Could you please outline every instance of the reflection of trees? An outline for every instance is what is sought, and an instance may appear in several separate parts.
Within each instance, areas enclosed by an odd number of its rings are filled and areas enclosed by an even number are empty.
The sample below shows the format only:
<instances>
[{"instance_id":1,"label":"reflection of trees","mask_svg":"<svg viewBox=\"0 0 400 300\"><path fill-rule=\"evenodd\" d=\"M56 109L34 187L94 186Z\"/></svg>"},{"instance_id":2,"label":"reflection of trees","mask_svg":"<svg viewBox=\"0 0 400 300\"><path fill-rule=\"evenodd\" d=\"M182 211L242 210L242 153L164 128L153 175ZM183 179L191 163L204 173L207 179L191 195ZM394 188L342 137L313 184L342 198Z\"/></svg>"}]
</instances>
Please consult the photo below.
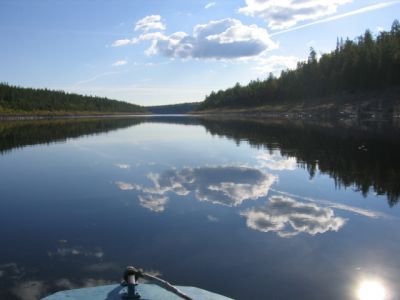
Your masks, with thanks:
<instances>
[{"instance_id":1,"label":"reflection of trees","mask_svg":"<svg viewBox=\"0 0 400 300\"><path fill-rule=\"evenodd\" d=\"M150 123L161 123L187 125L199 125L198 120L190 117L166 116L147 117L141 116L139 117L127 117L70 119L38 120L12 121L0 121L0 153L17 148L32 145L64 141L69 138L76 138L85 135L99 134L118 129L141 124L145 122Z\"/></svg>"},{"instance_id":2,"label":"reflection of trees","mask_svg":"<svg viewBox=\"0 0 400 300\"><path fill-rule=\"evenodd\" d=\"M300 122L276 121L263 121L197 119L184 117L139 117L137 118L112 118L69 120L55 120L4 122L0 122L0 153L16 148L31 145L55 142L86 135L96 134L140 124L144 122L192 125L202 124L212 134L225 136L237 142L248 141L253 147L266 147L271 150L279 149L284 156L295 157L300 165L308 170L312 177L318 167L320 171L333 177L338 186L349 187L355 185L365 196L371 188L378 194L386 195L391 206L397 203L400 197L400 135L400 131L389 126L376 123L366 127L346 127L335 124L308 124Z\"/></svg>"},{"instance_id":3,"label":"reflection of trees","mask_svg":"<svg viewBox=\"0 0 400 300\"><path fill-rule=\"evenodd\" d=\"M218 121L209 119L203 119L202 123L211 134L222 135L232 139L239 143L244 140L256 147L266 147L270 149L279 149L284 156L296 157L300 165L308 170L312 177L317 168L323 173L330 175L335 181L338 187L349 187L355 185L366 197L371 187L378 195L386 195L391 206L398 202L400 195L400 146L399 131L389 125L375 124L371 126L362 128L340 126L336 124L326 124L322 126L304 123L231 120Z\"/></svg>"},{"instance_id":4,"label":"reflection of trees","mask_svg":"<svg viewBox=\"0 0 400 300\"><path fill-rule=\"evenodd\" d=\"M83 135L88 135L97 134L131 126L143 122L142 118L103 118L99 119L81 119L77 120L67 119L57 120L23 121L0 122L0 153L16 148L32 145L65 141L69 138L76 138Z\"/></svg>"}]
</instances>

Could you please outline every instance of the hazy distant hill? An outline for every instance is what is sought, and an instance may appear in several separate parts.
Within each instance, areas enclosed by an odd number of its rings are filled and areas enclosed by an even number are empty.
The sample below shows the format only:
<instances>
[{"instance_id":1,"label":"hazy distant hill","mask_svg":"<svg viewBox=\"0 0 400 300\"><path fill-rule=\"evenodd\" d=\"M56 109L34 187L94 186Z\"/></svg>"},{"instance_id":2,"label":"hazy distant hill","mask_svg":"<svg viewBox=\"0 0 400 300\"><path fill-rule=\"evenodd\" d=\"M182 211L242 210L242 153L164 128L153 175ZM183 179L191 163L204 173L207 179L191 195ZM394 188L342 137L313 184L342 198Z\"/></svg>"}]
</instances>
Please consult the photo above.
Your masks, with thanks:
<instances>
[{"instance_id":1,"label":"hazy distant hill","mask_svg":"<svg viewBox=\"0 0 400 300\"><path fill-rule=\"evenodd\" d=\"M5 83L0 83L0 114L87 114L130 113L141 113L146 112L145 108L129 103L115 100L111 100L103 97L87 96L45 89L21 88L23 87L12 86Z\"/></svg>"}]
</instances>

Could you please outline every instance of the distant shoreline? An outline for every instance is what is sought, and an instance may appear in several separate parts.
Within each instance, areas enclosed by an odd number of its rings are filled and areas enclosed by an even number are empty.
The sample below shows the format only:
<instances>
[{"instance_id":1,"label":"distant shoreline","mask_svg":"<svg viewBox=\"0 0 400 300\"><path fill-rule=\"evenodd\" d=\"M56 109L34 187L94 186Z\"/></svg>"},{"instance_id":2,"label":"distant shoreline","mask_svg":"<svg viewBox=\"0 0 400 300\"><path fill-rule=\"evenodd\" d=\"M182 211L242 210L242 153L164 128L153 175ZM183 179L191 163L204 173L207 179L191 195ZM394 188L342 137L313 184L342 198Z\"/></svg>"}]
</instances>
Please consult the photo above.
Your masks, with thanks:
<instances>
[{"instance_id":1,"label":"distant shoreline","mask_svg":"<svg viewBox=\"0 0 400 300\"><path fill-rule=\"evenodd\" d=\"M400 88L393 88L379 91L345 93L307 100L302 102L290 103L285 102L263 106L234 108L230 107L222 107L205 110L187 112L179 115L198 117L203 117L207 116L216 117L263 118L269 118L274 119L278 118L289 119L342 119L349 120L353 119L372 120L400 120ZM125 117L154 116L159 115L154 112L121 112L67 111L11 111L7 112L0 112L0 121L25 120L56 119L108 118ZM165 116L177 114L172 112L159 114Z\"/></svg>"},{"instance_id":2,"label":"distant shoreline","mask_svg":"<svg viewBox=\"0 0 400 300\"><path fill-rule=\"evenodd\" d=\"M388 89L383 91L349 93L318 98L296 103L285 103L251 107L234 108L224 107L210 109L191 112L191 115L198 116L203 116L208 115L212 116L249 117L276 118L291 118L298 119L313 118L317 119L332 118L355 119L366 119L383 120L400 118L400 89Z\"/></svg>"},{"instance_id":3,"label":"distant shoreline","mask_svg":"<svg viewBox=\"0 0 400 300\"><path fill-rule=\"evenodd\" d=\"M31 114L27 113L25 114L0 114L0 121L28 120L34 120L57 119L73 119L96 118L114 118L127 117L148 116L152 114L147 113L118 113L106 114L108 113L102 114L63 114Z\"/></svg>"}]
</instances>

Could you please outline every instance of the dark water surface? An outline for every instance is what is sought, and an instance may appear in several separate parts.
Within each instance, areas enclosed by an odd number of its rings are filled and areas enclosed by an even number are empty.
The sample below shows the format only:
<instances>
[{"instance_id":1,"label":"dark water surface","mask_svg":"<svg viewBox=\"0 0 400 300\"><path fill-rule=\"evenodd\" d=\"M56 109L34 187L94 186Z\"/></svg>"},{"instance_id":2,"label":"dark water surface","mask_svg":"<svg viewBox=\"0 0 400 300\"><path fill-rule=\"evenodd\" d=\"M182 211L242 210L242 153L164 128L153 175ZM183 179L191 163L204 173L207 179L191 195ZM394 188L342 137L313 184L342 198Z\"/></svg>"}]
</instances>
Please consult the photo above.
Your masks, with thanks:
<instances>
[{"instance_id":1,"label":"dark water surface","mask_svg":"<svg viewBox=\"0 0 400 300\"><path fill-rule=\"evenodd\" d=\"M238 299L400 299L400 131L388 123L347 124L329 123L317 124L283 121L193 119L184 117L140 118L121 119L0 122L0 299L35 299L58 290L118 282L125 265L134 265L159 274L173 283L200 287Z\"/></svg>"}]
</instances>

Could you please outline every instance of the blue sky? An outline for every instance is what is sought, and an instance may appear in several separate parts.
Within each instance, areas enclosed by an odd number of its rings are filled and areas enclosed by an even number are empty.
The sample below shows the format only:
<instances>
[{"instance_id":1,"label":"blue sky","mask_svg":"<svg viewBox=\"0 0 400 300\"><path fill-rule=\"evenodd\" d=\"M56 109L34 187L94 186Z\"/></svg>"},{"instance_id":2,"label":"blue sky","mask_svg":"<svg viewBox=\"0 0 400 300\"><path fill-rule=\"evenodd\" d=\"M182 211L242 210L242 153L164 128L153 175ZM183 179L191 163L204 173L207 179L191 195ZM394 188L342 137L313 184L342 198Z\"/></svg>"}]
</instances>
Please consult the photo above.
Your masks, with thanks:
<instances>
[{"instance_id":1,"label":"blue sky","mask_svg":"<svg viewBox=\"0 0 400 300\"><path fill-rule=\"evenodd\" d=\"M310 47L314 47L318 53L329 52L335 47L337 37L355 38L368 28L375 33L389 29L393 20L400 17L400 1L342 0L168 0L0 0L0 81L23 86L57 89L84 94L97 95L144 105L150 105L200 101L213 90L224 89L238 82L245 84L254 79L267 77L269 72L279 74L280 70L294 67L297 61L306 59Z\"/></svg>"}]
</instances>

